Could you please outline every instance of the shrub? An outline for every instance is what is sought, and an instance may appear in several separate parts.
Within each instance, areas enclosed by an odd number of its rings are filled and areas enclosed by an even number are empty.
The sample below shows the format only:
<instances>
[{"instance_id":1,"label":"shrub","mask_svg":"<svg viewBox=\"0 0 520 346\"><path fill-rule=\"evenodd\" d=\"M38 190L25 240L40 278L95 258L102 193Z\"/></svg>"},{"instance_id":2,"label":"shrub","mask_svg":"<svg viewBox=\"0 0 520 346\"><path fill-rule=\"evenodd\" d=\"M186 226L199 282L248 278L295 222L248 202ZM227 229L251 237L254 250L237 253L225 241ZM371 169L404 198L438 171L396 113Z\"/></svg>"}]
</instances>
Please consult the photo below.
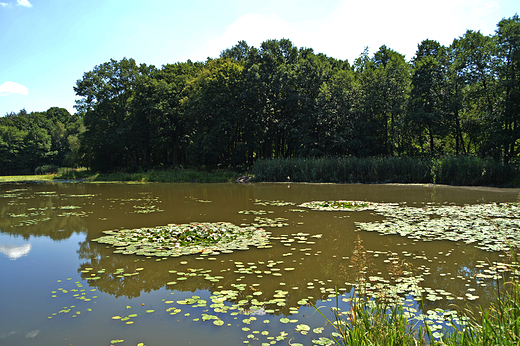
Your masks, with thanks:
<instances>
[{"instance_id":1,"label":"shrub","mask_svg":"<svg viewBox=\"0 0 520 346\"><path fill-rule=\"evenodd\" d=\"M40 166L35 169L35 174L37 175L54 174L58 173L59 167L55 165L42 165L44 166Z\"/></svg>"}]
</instances>

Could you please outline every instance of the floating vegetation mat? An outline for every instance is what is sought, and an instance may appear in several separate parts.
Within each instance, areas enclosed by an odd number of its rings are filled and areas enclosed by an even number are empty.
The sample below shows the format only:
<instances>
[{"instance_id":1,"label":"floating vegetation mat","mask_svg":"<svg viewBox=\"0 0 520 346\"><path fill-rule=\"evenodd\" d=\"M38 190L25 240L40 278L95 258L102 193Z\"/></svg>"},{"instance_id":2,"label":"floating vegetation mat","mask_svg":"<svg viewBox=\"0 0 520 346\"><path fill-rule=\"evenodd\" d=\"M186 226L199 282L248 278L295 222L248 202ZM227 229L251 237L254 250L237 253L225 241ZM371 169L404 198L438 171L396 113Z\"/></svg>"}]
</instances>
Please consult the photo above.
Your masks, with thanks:
<instances>
[{"instance_id":1,"label":"floating vegetation mat","mask_svg":"<svg viewBox=\"0 0 520 346\"><path fill-rule=\"evenodd\" d=\"M493 203L458 206L452 205L436 205L430 204L423 207L411 207L403 205L388 203L378 203L354 201L317 201L302 203L299 207L306 207L314 210L333 211L354 211L369 210L387 218L380 222L359 222L355 224L364 231L373 231L388 235L393 234L424 241L445 240L472 244L476 247L486 251L510 251L510 247L520 247L520 208L517 203Z\"/></svg>"},{"instance_id":2,"label":"floating vegetation mat","mask_svg":"<svg viewBox=\"0 0 520 346\"><path fill-rule=\"evenodd\" d=\"M151 228L115 230L103 231L107 235L92 240L102 243L110 244L117 248L116 253L163 257L170 256L175 257L199 253L205 253L218 254L218 251L225 252L236 250L247 250L250 245L261 248L269 245L269 233L262 228L248 227L240 227L231 223L220 222L216 223L205 223L173 224Z\"/></svg>"},{"instance_id":3,"label":"floating vegetation mat","mask_svg":"<svg viewBox=\"0 0 520 346\"><path fill-rule=\"evenodd\" d=\"M353 201L339 200L337 201L317 201L305 202L299 205L299 207L309 208L313 210L330 211L355 211L374 210L384 206L393 205L397 204L390 204L378 203L362 201Z\"/></svg>"},{"instance_id":4,"label":"floating vegetation mat","mask_svg":"<svg viewBox=\"0 0 520 346\"><path fill-rule=\"evenodd\" d=\"M360 228L367 231L375 231L385 234L397 234L414 239L421 239L425 241L440 240L447 240L469 244L486 251L510 251L510 247L520 247L520 210L516 203L494 203L459 206L442 206L428 205L421 208L389 205L375 209L377 213L386 217L386 221L371 223L357 223Z\"/></svg>"},{"instance_id":5,"label":"floating vegetation mat","mask_svg":"<svg viewBox=\"0 0 520 346\"><path fill-rule=\"evenodd\" d=\"M285 201L275 200L269 201L271 200L265 200L255 199L254 202L255 205L266 206L276 206L280 207L294 205L294 203Z\"/></svg>"}]
</instances>

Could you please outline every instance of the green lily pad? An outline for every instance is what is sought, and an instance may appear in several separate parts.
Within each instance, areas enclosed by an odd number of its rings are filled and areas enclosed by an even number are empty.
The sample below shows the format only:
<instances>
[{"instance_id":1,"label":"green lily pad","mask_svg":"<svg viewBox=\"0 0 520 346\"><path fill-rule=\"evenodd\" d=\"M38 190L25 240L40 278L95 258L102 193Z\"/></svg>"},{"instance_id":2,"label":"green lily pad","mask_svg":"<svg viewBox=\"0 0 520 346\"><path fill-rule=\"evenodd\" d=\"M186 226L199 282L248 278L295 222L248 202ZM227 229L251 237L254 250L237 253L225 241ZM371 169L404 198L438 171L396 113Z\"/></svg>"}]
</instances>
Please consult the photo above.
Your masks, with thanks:
<instances>
[{"instance_id":1,"label":"green lily pad","mask_svg":"<svg viewBox=\"0 0 520 346\"><path fill-rule=\"evenodd\" d=\"M269 243L269 233L262 228L248 227L240 227L230 223L219 222L217 223L203 223L175 224L164 226L127 230L117 230L103 231L106 235L93 240L102 243L110 244L118 249L113 252L127 254L134 254L159 257L188 255L199 253L211 253L217 255L218 251L247 249L249 245L260 247L266 247ZM188 263L184 260L181 264Z\"/></svg>"}]
</instances>

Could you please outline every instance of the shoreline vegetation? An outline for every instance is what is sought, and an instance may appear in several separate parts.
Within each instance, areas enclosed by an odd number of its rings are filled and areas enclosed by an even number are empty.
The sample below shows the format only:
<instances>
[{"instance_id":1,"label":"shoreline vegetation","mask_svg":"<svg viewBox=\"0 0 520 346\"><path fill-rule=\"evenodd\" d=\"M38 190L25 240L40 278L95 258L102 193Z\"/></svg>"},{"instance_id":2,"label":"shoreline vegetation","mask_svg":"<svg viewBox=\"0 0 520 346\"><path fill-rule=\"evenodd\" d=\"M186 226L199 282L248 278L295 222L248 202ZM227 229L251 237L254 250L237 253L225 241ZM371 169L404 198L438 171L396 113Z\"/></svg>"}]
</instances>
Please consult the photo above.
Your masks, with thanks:
<instances>
[{"instance_id":1,"label":"shoreline vegetation","mask_svg":"<svg viewBox=\"0 0 520 346\"><path fill-rule=\"evenodd\" d=\"M370 299L359 289L350 302L349 310L341 312L338 304L335 309L331 309L332 319L319 307L314 306L315 310L336 330L330 334L334 342L322 343L317 342L313 345L415 345L443 346L456 345L518 345L520 341L520 287L518 282L516 280L504 282L503 287L495 292L495 299L487 310L479 306L456 306L457 318L447 322L444 328L434 332L430 325L425 321L414 321L401 305L381 299ZM335 299L338 300L338 292Z\"/></svg>"},{"instance_id":2,"label":"shoreline vegetation","mask_svg":"<svg viewBox=\"0 0 520 346\"><path fill-rule=\"evenodd\" d=\"M22 175L0 176L0 183L33 182L67 182L71 181L80 182L104 182L149 183L153 182L172 183L182 183L186 182L197 183L218 183L233 182L241 177L237 172L227 170L211 171L177 169L165 170L152 170L141 172L122 172L102 173L94 172L85 168L74 169L70 168L61 168L58 172L38 175Z\"/></svg>"},{"instance_id":3,"label":"shoreline vegetation","mask_svg":"<svg viewBox=\"0 0 520 346\"><path fill-rule=\"evenodd\" d=\"M366 184L389 183L404 183L435 184L458 186L475 186L520 187L520 168L513 164L505 164L489 159L483 159L472 156L449 156L440 158L385 157L361 158L352 157L330 158L309 158L263 159L256 161L252 167L244 172L227 169L207 170L178 168L172 169L154 169L136 172L123 171L108 173L100 173L85 169L61 168L47 174L29 175L0 176L0 182L62 181L109 182L180 182L213 183L235 182L239 183L256 182L296 182L319 183L362 183Z\"/></svg>"},{"instance_id":4,"label":"shoreline vegetation","mask_svg":"<svg viewBox=\"0 0 520 346\"><path fill-rule=\"evenodd\" d=\"M512 164L503 164L490 159L482 159L472 156L448 156L440 158L430 158L426 159L407 157L383 157L361 158L351 157L308 159L297 158L288 159L259 160L254 165L252 171L255 181L286 182L339 183L406 183L439 184L459 186L498 186L505 187L520 186L519 168Z\"/></svg>"},{"instance_id":5,"label":"shoreline vegetation","mask_svg":"<svg viewBox=\"0 0 520 346\"><path fill-rule=\"evenodd\" d=\"M509 271L512 275L495 277L495 285L493 300L488 308L472 305L467 302L465 306L457 304L452 306L454 314L450 320L444 320L444 326L439 330L422 317L414 318L399 300L392 296L383 294L378 297L371 296L366 289L367 278L362 268L356 268L359 272L353 297L348 298L348 309L342 311L339 306L339 294L336 289L336 307L327 309L312 305L315 309L334 329L330 336L334 340L322 343L314 341L313 345L403 345L440 346L463 345L469 346L484 345L518 345L520 341L520 285L518 281L518 247L505 252L512 263L503 267L502 275ZM358 240L356 247L359 263L367 265L367 251ZM395 265L408 269L412 269L406 261L397 261ZM422 294L415 298L426 314Z\"/></svg>"}]
</instances>

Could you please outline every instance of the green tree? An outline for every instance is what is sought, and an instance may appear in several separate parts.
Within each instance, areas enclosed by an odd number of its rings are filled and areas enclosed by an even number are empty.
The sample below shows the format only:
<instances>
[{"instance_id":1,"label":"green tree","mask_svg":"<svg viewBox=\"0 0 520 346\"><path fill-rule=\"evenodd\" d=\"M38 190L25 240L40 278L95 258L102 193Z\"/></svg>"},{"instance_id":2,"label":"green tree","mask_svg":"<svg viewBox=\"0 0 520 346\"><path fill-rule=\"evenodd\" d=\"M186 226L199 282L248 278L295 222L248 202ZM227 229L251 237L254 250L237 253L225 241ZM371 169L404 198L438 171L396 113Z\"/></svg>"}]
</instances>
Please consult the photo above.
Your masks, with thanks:
<instances>
[{"instance_id":1,"label":"green tree","mask_svg":"<svg viewBox=\"0 0 520 346\"><path fill-rule=\"evenodd\" d=\"M383 45L379 49L371 59L368 55L368 49L355 61L354 68L359 97L358 102L358 118L356 123L359 146L364 149L358 151L358 155L391 155L404 152L409 134L405 121L405 113L408 100L410 81L410 69L404 58L404 56Z\"/></svg>"},{"instance_id":2,"label":"green tree","mask_svg":"<svg viewBox=\"0 0 520 346\"><path fill-rule=\"evenodd\" d=\"M290 153L289 142L291 126L294 120L295 108L293 107L295 103L294 93L291 87L291 79L294 74L294 68L298 60L298 49L287 39L263 41L259 50L252 50L249 61L246 66L250 75L254 73L254 77L248 80L256 84L249 86L249 95L253 95L258 99L251 102L260 106L258 117L263 125L260 139L262 147L260 156L265 158L286 156Z\"/></svg>"},{"instance_id":3,"label":"green tree","mask_svg":"<svg viewBox=\"0 0 520 346\"><path fill-rule=\"evenodd\" d=\"M447 117L445 110L445 102L447 101L446 88L447 75L446 52L446 48L436 41L430 40L424 40L418 47L415 57L412 59L413 69L411 88L411 102L410 119L416 133L419 147L422 152L424 149L425 136L427 140L430 155L436 154L442 152L442 146L436 147L436 142L443 138L448 134Z\"/></svg>"},{"instance_id":4,"label":"green tree","mask_svg":"<svg viewBox=\"0 0 520 346\"><path fill-rule=\"evenodd\" d=\"M242 107L240 97L243 87L243 80L242 75L243 67L241 63L227 59L217 59L208 62L195 79L190 82L187 96L183 101L187 118L192 123L188 126L194 131L191 135L191 143L188 154L191 164L214 166L234 166L244 162L246 156L244 143L249 137L244 131L244 122L242 118Z\"/></svg>"},{"instance_id":5,"label":"green tree","mask_svg":"<svg viewBox=\"0 0 520 346\"><path fill-rule=\"evenodd\" d=\"M358 115L356 99L358 99L359 89L355 87L355 78L354 73L346 61L341 68L334 72L329 82L322 85L318 99L324 130L328 127L329 132L322 135L321 141L327 148L327 154L335 156L348 155L358 155L359 142L357 144L356 122Z\"/></svg>"},{"instance_id":6,"label":"green tree","mask_svg":"<svg viewBox=\"0 0 520 346\"><path fill-rule=\"evenodd\" d=\"M502 62L499 68L500 83L502 95L500 115L502 126L500 140L504 154L504 160L507 162L519 156L520 122L520 17L516 15L510 18L501 20L497 26L496 36L498 48L498 58Z\"/></svg>"},{"instance_id":7,"label":"green tree","mask_svg":"<svg viewBox=\"0 0 520 346\"><path fill-rule=\"evenodd\" d=\"M152 112L151 121L151 140L154 147L155 159L152 163L157 164L173 165L186 163L186 153L192 131L188 127L189 120L185 117L183 107L180 102L186 96L188 84L198 75L204 65L203 63L195 63L188 61L184 63L169 64L165 65L152 76L153 78L149 80L150 85L148 91L151 96L149 107Z\"/></svg>"},{"instance_id":8,"label":"green tree","mask_svg":"<svg viewBox=\"0 0 520 346\"><path fill-rule=\"evenodd\" d=\"M27 135L27 131L25 131L9 124L0 124L0 174L11 174L21 172L24 168L25 164L20 159L20 154L25 151L25 145L24 140ZM5 117L1 119L2 123L6 123Z\"/></svg>"},{"instance_id":9,"label":"green tree","mask_svg":"<svg viewBox=\"0 0 520 346\"><path fill-rule=\"evenodd\" d=\"M460 108L460 125L457 145L457 149L464 153L479 152L484 155L491 141L494 125L490 127L495 121L497 114L497 87L496 70L497 62L495 41L492 36L485 36L478 32L468 30L462 37L455 39L450 48L453 56L453 62L452 75L458 76L463 85Z\"/></svg>"},{"instance_id":10,"label":"green tree","mask_svg":"<svg viewBox=\"0 0 520 346\"><path fill-rule=\"evenodd\" d=\"M140 141L133 137L136 133L131 131L131 125L135 123L135 115L132 119L132 102L137 77L150 73L150 68L144 64L138 66L134 60L125 58L120 61L116 61L112 59L108 62L97 66L91 71L84 73L83 78L78 80L74 89L77 95L81 97L76 103L76 107L82 115L86 129L82 137L82 151L87 165L94 169L109 170L117 167L138 166L138 145Z\"/></svg>"},{"instance_id":11,"label":"green tree","mask_svg":"<svg viewBox=\"0 0 520 346\"><path fill-rule=\"evenodd\" d=\"M291 118L289 136L288 153L300 156L306 156L317 157L327 155L334 151L336 138L335 134L338 129L337 117L330 112L325 111L323 103L325 95L322 93L328 91L334 75L343 66L343 62L330 58L323 54L316 54L310 49L300 49L298 61L294 67L290 82L292 103L288 106L296 112Z\"/></svg>"}]
</instances>

